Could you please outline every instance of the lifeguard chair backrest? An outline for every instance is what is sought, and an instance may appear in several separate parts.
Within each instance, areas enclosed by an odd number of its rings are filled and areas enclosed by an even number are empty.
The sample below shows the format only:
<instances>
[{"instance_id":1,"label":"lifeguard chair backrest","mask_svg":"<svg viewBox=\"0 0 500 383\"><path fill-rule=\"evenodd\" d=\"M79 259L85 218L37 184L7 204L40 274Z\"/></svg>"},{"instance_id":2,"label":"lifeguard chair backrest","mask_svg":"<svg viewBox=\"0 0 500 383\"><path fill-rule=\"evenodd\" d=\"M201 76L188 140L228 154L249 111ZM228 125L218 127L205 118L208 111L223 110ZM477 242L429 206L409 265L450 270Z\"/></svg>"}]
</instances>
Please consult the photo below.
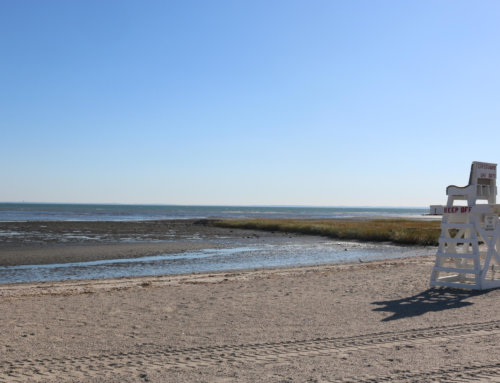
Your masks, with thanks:
<instances>
[{"instance_id":1,"label":"lifeguard chair backrest","mask_svg":"<svg viewBox=\"0 0 500 383\"><path fill-rule=\"evenodd\" d=\"M446 190L448 197L447 206L453 206L454 202L458 200L467 200L468 205L471 206L475 205L477 200L487 200L489 204L495 204L497 191L496 184L496 164L492 163L478 162L476 161L472 163L469 179L469 184L466 186L460 187L453 185L448 186Z\"/></svg>"},{"instance_id":2,"label":"lifeguard chair backrest","mask_svg":"<svg viewBox=\"0 0 500 383\"><path fill-rule=\"evenodd\" d=\"M485 185L496 186L496 170L497 164L492 163L478 162L472 162L470 177L469 181L469 185Z\"/></svg>"},{"instance_id":3,"label":"lifeguard chair backrest","mask_svg":"<svg viewBox=\"0 0 500 383\"><path fill-rule=\"evenodd\" d=\"M475 185L476 189L476 199L486 199L490 203L496 203L496 196L497 192L496 185L496 170L497 164L492 163L478 162L473 162L471 171L471 175L470 184Z\"/></svg>"}]
</instances>

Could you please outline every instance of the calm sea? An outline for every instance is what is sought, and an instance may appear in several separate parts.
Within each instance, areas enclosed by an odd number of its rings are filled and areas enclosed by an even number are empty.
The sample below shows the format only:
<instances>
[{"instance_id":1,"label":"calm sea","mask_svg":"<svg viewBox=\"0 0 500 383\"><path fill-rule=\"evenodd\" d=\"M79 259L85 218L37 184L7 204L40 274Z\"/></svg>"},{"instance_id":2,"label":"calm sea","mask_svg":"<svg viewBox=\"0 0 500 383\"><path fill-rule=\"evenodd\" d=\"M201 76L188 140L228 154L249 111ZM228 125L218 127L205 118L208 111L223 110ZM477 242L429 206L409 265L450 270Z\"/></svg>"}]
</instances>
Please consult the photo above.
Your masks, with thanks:
<instances>
[{"instance_id":1,"label":"calm sea","mask_svg":"<svg viewBox=\"0 0 500 383\"><path fill-rule=\"evenodd\" d=\"M190 206L168 205L75 204L50 204L20 203L0 203L0 221L122 221L145 220L217 218L225 217L238 218L345 218L404 217L418 218L429 212L428 208L370 207L304 207L254 206Z\"/></svg>"}]
</instances>

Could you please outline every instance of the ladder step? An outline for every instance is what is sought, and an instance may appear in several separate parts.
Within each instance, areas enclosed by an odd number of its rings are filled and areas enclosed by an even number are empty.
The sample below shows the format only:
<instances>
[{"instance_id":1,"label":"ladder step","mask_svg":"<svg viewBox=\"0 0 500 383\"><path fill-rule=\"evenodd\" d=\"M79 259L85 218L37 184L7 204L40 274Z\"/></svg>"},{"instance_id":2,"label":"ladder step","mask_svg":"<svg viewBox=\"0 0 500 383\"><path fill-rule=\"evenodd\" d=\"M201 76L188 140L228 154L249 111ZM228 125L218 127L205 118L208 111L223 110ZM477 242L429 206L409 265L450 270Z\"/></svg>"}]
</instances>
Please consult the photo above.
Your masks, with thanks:
<instances>
[{"instance_id":1,"label":"ladder step","mask_svg":"<svg viewBox=\"0 0 500 383\"><path fill-rule=\"evenodd\" d=\"M478 239L476 238L449 238L441 237L439 238L439 242L440 244L447 243L457 243L455 244L464 243L478 243Z\"/></svg>"},{"instance_id":2,"label":"ladder step","mask_svg":"<svg viewBox=\"0 0 500 383\"><path fill-rule=\"evenodd\" d=\"M467 273L468 274L476 274L476 273L475 269L465 268L457 268L445 267L441 267L435 266L433 270L435 271L446 272L456 273L463 274Z\"/></svg>"},{"instance_id":3,"label":"ladder step","mask_svg":"<svg viewBox=\"0 0 500 383\"><path fill-rule=\"evenodd\" d=\"M476 255L472 253L445 253L439 252L435 255L438 257L451 258L457 258L472 259L476 258Z\"/></svg>"},{"instance_id":4,"label":"ladder step","mask_svg":"<svg viewBox=\"0 0 500 383\"><path fill-rule=\"evenodd\" d=\"M468 284L455 282L435 281L431 281L431 287L437 286L450 287L458 288L471 289L479 289L481 288L474 284Z\"/></svg>"},{"instance_id":5,"label":"ladder step","mask_svg":"<svg viewBox=\"0 0 500 383\"><path fill-rule=\"evenodd\" d=\"M471 229L475 226L472 224L460 224L446 223L442 223L441 226L442 228L453 229L451 228L462 229L467 229L467 228Z\"/></svg>"}]
</instances>

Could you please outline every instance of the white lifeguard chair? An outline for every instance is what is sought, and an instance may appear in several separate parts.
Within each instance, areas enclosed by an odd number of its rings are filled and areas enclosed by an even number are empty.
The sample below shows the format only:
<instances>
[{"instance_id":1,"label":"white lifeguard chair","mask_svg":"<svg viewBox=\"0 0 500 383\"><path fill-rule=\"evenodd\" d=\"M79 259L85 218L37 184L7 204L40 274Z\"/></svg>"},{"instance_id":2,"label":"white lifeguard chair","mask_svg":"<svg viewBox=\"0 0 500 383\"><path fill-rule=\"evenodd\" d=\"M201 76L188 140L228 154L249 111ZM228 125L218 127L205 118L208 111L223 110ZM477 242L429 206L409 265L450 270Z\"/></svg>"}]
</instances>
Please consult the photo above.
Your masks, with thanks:
<instances>
[{"instance_id":1,"label":"white lifeguard chair","mask_svg":"<svg viewBox=\"0 0 500 383\"><path fill-rule=\"evenodd\" d=\"M470 170L469 185L462 187L448 186L446 190L448 198L447 205L442 207L443 214L439 244L434 267L432 271L430 283L431 287L440 286L473 289L487 289L500 287L500 228L499 219L500 205L496 205L496 164L481 162L473 162ZM456 205L455 201L467 201L467 205ZM478 201L487 201L479 204Z\"/></svg>"},{"instance_id":2,"label":"white lifeguard chair","mask_svg":"<svg viewBox=\"0 0 500 383\"><path fill-rule=\"evenodd\" d=\"M447 206L454 206L454 201L461 200L466 200L469 206L474 206L478 200L487 200L489 204L495 204L497 191L496 186L496 164L477 162L472 162L468 185L463 187L458 187L454 185L447 186L446 192L448 197Z\"/></svg>"}]
</instances>

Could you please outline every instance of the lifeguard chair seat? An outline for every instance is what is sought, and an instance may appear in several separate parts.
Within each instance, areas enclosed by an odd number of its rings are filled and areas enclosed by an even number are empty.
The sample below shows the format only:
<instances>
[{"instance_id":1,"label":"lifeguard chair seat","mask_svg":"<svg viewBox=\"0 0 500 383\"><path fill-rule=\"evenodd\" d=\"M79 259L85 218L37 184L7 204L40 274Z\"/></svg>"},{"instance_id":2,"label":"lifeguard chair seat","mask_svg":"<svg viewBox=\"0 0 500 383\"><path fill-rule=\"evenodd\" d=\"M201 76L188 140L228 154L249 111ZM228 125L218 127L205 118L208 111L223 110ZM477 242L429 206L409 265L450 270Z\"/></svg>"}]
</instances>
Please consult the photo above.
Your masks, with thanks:
<instances>
[{"instance_id":1,"label":"lifeguard chair seat","mask_svg":"<svg viewBox=\"0 0 500 383\"><path fill-rule=\"evenodd\" d=\"M487 200L489 204L495 204L497 192L496 183L496 164L492 163L478 162L472 162L470 173L469 182L468 186L460 187L453 185L447 187L446 191L448 198L447 206L453 206L454 201L459 200L466 200L469 207L470 206L474 206L477 200Z\"/></svg>"}]
</instances>

